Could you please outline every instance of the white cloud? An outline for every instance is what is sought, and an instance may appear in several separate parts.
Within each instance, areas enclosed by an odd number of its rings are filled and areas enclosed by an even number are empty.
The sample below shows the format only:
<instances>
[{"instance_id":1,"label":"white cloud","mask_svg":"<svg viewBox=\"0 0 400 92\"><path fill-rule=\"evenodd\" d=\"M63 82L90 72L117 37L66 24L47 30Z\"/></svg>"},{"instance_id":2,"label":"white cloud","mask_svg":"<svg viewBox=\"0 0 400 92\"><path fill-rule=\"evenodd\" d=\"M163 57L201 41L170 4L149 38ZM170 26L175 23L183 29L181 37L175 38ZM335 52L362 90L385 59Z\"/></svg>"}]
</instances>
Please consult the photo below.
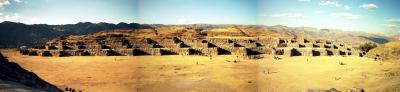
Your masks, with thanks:
<instances>
[{"instance_id":1,"label":"white cloud","mask_svg":"<svg viewBox=\"0 0 400 92\"><path fill-rule=\"evenodd\" d=\"M328 1L324 0L326 1L322 1L318 4L322 6L335 7L340 7L341 5L336 1Z\"/></svg>"},{"instance_id":2,"label":"white cloud","mask_svg":"<svg viewBox=\"0 0 400 92\"><path fill-rule=\"evenodd\" d=\"M4 6L9 5L11 4L9 0L0 0L0 9L3 10L4 8ZM15 2L19 3L23 1L21 0L14 0L14 2Z\"/></svg>"},{"instance_id":3,"label":"white cloud","mask_svg":"<svg viewBox=\"0 0 400 92\"><path fill-rule=\"evenodd\" d=\"M300 2L310 2L312 0L297 0Z\"/></svg>"},{"instance_id":4,"label":"white cloud","mask_svg":"<svg viewBox=\"0 0 400 92\"><path fill-rule=\"evenodd\" d=\"M31 18L31 24L42 24L47 22L49 20L46 18L38 18L34 17L36 18Z\"/></svg>"},{"instance_id":5,"label":"white cloud","mask_svg":"<svg viewBox=\"0 0 400 92\"><path fill-rule=\"evenodd\" d=\"M387 33L392 34L400 34L400 19L388 19L384 20L385 22L385 24L383 24L389 28L387 30L386 29ZM399 39L400 41L400 38Z\"/></svg>"},{"instance_id":6,"label":"white cloud","mask_svg":"<svg viewBox=\"0 0 400 92\"><path fill-rule=\"evenodd\" d=\"M7 21L13 21L18 19L21 18L18 14L14 14L12 15L8 15L4 16L4 20Z\"/></svg>"},{"instance_id":7,"label":"white cloud","mask_svg":"<svg viewBox=\"0 0 400 92\"><path fill-rule=\"evenodd\" d=\"M18 15L20 14L14 13L16 14L8 15L3 15L5 14L1 15L0 16L0 21L17 21L22 17Z\"/></svg>"},{"instance_id":8,"label":"white cloud","mask_svg":"<svg viewBox=\"0 0 400 92\"><path fill-rule=\"evenodd\" d=\"M13 0L18 3L23 2L20 0Z\"/></svg>"},{"instance_id":9,"label":"white cloud","mask_svg":"<svg viewBox=\"0 0 400 92\"><path fill-rule=\"evenodd\" d=\"M389 19L385 20L386 25L385 23L385 25L391 27L400 27L400 19Z\"/></svg>"},{"instance_id":10,"label":"white cloud","mask_svg":"<svg viewBox=\"0 0 400 92\"><path fill-rule=\"evenodd\" d=\"M323 14L325 12L321 11L314 11L315 14Z\"/></svg>"},{"instance_id":11,"label":"white cloud","mask_svg":"<svg viewBox=\"0 0 400 92\"><path fill-rule=\"evenodd\" d=\"M187 19L185 18L182 18L178 19L178 24L187 24L191 22Z\"/></svg>"},{"instance_id":12,"label":"white cloud","mask_svg":"<svg viewBox=\"0 0 400 92\"><path fill-rule=\"evenodd\" d=\"M353 7L348 6L350 5L345 5L344 8L346 10L348 10L352 8Z\"/></svg>"},{"instance_id":13,"label":"white cloud","mask_svg":"<svg viewBox=\"0 0 400 92\"><path fill-rule=\"evenodd\" d=\"M190 18L191 19L184 18L180 18L177 20L177 24L205 24L212 23L210 21L206 20L201 20Z\"/></svg>"},{"instance_id":14,"label":"white cloud","mask_svg":"<svg viewBox=\"0 0 400 92\"><path fill-rule=\"evenodd\" d=\"M400 24L400 19L388 19L384 21L390 23L395 23Z\"/></svg>"},{"instance_id":15,"label":"white cloud","mask_svg":"<svg viewBox=\"0 0 400 92\"><path fill-rule=\"evenodd\" d=\"M7 0L0 0L0 6L1 10L5 5L10 5L10 2Z\"/></svg>"},{"instance_id":16,"label":"white cloud","mask_svg":"<svg viewBox=\"0 0 400 92\"><path fill-rule=\"evenodd\" d=\"M346 12L344 13L332 13L331 15L335 17L340 17L348 19L359 19L360 17L360 15L350 13Z\"/></svg>"},{"instance_id":17,"label":"white cloud","mask_svg":"<svg viewBox=\"0 0 400 92\"><path fill-rule=\"evenodd\" d=\"M366 4L360 5L360 7L368 10L373 10L378 8L378 6L374 4L370 3L371 4Z\"/></svg>"},{"instance_id":18,"label":"white cloud","mask_svg":"<svg viewBox=\"0 0 400 92\"><path fill-rule=\"evenodd\" d=\"M38 18L32 18L31 21L40 21L42 19Z\"/></svg>"},{"instance_id":19,"label":"white cloud","mask_svg":"<svg viewBox=\"0 0 400 92\"><path fill-rule=\"evenodd\" d=\"M275 17L281 17L294 18L305 18L307 17L300 13L276 13L278 14L273 14L270 16Z\"/></svg>"},{"instance_id":20,"label":"white cloud","mask_svg":"<svg viewBox=\"0 0 400 92\"><path fill-rule=\"evenodd\" d=\"M265 14L261 13L263 14L258 14L258 16L263 17L267 17L269 15Z\"/></svg>"}]
</instances>

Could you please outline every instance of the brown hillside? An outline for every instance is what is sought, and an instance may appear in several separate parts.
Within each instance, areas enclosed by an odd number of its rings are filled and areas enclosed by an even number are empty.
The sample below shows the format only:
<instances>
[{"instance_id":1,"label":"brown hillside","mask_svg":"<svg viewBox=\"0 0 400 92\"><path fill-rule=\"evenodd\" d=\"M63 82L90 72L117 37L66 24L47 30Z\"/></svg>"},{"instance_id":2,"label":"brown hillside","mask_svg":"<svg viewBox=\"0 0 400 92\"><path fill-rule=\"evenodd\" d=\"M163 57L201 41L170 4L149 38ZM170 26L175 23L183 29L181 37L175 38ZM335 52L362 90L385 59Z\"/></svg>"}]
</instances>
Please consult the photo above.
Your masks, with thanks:
<instances>
[{"instance_id":1,"label":"brown hillside","mask_svg":"<svg viewBox=\"0 0 400 92\"><path fill-rule=\"evenodd\" d=\"M391 42L381 45L376 48L373 49L369 52L367 54L368 57L374 58L378 60L393 61L399 61L400 57L399 58L400 54L400 41L395 41L397 42Z\"/></svg>"}]
</instances>

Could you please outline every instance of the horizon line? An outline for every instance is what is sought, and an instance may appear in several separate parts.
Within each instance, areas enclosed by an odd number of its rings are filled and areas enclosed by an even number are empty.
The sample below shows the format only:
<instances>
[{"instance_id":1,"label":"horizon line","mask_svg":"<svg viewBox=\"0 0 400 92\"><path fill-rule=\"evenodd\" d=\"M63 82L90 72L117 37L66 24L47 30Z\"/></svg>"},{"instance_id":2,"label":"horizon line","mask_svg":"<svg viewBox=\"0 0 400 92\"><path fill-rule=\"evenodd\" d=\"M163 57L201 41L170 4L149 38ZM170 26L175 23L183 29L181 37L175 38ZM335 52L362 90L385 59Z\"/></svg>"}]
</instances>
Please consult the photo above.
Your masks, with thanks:
<instances>
[{"instance_id":1,"label":"horizon line","mask_svg":"<svg viewBox=\"0 0 400 92\"><path fill-rule=\"evenodd\" d=\"M265 26L270 27L279 26L283 26L293 28L315 28L319 30L324 29L334 30L347 31L362 32L378 34L382 34L381 33L369 32L358 30L344 30L340 28L324 28L309 26L289 26L281 24L272 25L260 24L227 24L209 23L196 23L178 24L169 24L153 23L154 24L148 23L130 22L120 22L116 23L110 22L95 22L85 21L74 23L56 24L48 24L42 23L34 24L26 23L15 21L3 21L0 23L8 22L19 23L27 25L70 25L82 23L89 23L98 24L103 23L112 24L116 25L120 23L128 23L126 24L136 23L142 25L161 25L172 26L189 25L234 25L251 26Z\"/></svg>"}]
</instances>

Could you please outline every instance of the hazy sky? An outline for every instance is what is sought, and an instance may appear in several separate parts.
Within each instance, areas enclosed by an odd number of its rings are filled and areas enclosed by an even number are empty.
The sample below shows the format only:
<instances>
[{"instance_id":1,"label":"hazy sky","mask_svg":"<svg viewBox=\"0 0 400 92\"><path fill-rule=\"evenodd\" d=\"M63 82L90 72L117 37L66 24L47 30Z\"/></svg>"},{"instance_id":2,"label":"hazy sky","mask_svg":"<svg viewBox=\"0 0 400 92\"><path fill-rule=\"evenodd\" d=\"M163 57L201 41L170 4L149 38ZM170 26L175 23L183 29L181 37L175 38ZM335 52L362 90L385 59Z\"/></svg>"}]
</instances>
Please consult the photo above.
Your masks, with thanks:
<instances>
[{"instance_id":1,"label":"hazy sky","mask_svg":"<svg viewBox=\"0 0 400 92\"><path fill-rule=\"evenodd\" d=\"M353 31L379 32L390 31L399 33L400 25L400 0L0 0L0 21L13 21L31 24L41 23L54 24L68 24L80 22L109 22L113 23L124 22L134 22L154 24L190 24L197 23L220 24L245 24L276 25L284 25L294 27L303 27L332 28Z\"/></svg>"}]
</instances>

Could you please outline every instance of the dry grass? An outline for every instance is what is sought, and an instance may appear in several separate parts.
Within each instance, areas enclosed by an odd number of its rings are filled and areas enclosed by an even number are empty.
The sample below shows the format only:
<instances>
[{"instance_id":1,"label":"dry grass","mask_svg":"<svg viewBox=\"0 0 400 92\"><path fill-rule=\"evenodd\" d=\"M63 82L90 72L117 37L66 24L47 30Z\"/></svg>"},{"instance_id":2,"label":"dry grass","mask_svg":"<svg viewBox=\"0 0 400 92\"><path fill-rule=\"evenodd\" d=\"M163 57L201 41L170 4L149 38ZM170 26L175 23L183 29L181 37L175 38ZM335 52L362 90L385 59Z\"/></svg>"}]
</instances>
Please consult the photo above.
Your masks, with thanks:
<instances>
[{"instance_id":1,"label":"dry grass","mask_svg":"<svg viewBox=\"0 0 400 92\"><path fill-rule=\"evenodd\" d=\"M5 55L9 57L10 61L14 61L28 70L32 71L49 82L56 85L61 88L69 87L86 92L130 92L134 91L155 92L189 92L206 91L219 92L223 91L232 92L299 92L308 88L319 89L324 89L335 88L342 91L347 91L347 89L354 87L364 88L368 92L400 92L400 74L388 75L387 73L400 71L400 64L387 62L377 62L369 58L351 57L332 56L310 57L284 57L280 60L275 60L269 55L265 59L255 60L242 60L236 63L226 61L233 61L237 60L235 56L223 56L213 57L211 61L209 57L195 56L147 56L131 57L127 56L119 57L80 57L76 56L72 57L38 57L20 56L16 51L7 50L1 52ZM342 61L347 65L339 65Z\"/></svg>"},{"instance_id":2,"label":"dry grass","mask_svg":"<svg viewBox=\"0 0 400 92\"><path fill-rule=\"evenodd\" d=\"M379 54L381 58L387 61L398 62L399 62L400 56L399 58L400 54L400 41L395 41L397 42L390 42L379 46L369 51L367 55L370 57L375 57L375 55Z\"/></svg>"}]
</instances>

